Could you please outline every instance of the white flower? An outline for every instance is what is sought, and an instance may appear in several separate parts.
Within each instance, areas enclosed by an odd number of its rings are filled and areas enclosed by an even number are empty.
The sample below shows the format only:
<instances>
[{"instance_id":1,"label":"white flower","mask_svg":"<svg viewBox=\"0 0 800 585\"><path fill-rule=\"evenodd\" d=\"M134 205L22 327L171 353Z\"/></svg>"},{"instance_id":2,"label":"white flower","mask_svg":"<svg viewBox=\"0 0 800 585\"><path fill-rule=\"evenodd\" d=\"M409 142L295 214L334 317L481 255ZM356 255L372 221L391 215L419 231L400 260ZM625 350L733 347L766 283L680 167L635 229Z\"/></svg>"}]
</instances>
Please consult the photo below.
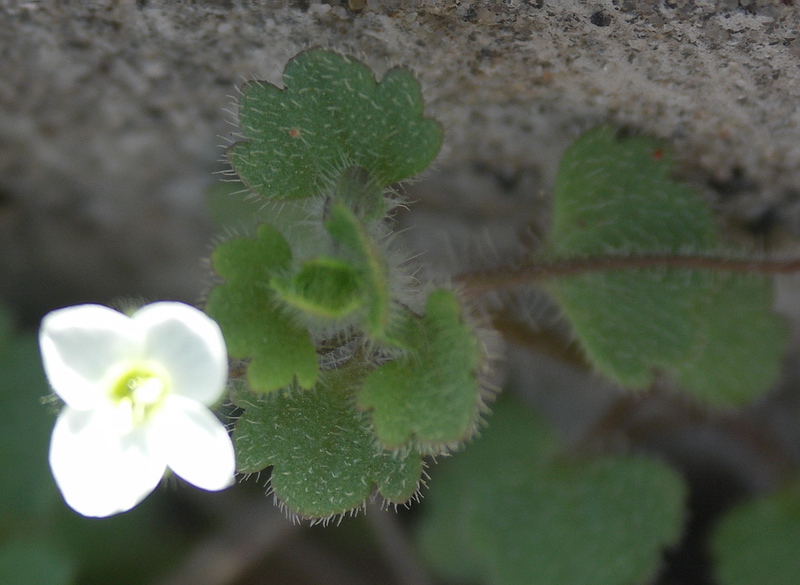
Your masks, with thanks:
<instances>
[{"instance_id":1,"label":"white flower","mask_svg":"<svg viewBox=\"0 0 800 585\"><path fill-rule=\"evenodd\" d=\"M144 306L130 317L102 305L81 305L58 310L46 315L40 329L40 345L45 372L54 391L65 403L52 432L49 459L54 478L68 505L85 516L103 517L130 510L156 488L167 468L201 489L217 491L233 483L235 460L233 447L225 427L208 408L221 398L226 382L228 365L224 340L217 324L199 310L181 303L161 302Z\"/></svg>"}]
</instances>

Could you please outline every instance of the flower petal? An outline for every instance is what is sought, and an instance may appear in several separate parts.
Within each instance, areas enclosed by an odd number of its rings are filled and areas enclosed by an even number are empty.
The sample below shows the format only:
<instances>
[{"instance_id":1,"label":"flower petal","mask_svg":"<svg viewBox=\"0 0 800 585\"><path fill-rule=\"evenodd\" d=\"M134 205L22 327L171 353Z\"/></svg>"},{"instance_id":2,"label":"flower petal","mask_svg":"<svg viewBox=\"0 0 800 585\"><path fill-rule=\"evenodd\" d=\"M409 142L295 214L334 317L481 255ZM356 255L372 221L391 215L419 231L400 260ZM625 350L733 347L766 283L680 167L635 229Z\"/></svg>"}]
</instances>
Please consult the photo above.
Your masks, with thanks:
<instances>
[{"instance_id":1,"label":"flower petal","mask_svg":"<svg viewBox=\"0 0 800 585\"><path fill-rule=\"evenodd\" d=\"M92 517L105 517L131 509L156 488L166 469L166 463L148 447L148 438L144 429L122 436L114 425L116 418L111 407L90 411L79 411L66 406L59 415L51 437L49 460L55 480L67 504L80 514Z\"/></svg>"},{"instance_id":2,"label":"flower petal","mask_svg":"<svg viewBox=\"0 0 800 585\"><path fill-rule=\"evenodd\" d=\"M213 405L223 394L228 371L227 352L223 336L217 323L201 311L185 304L173 302L160 302L145 306L133 315L133 319L145 328L147 353L146 357L166 369L170 377L170 392L194 399L206 405Z\"/></svg>"},{"instance_id":3,"label":"flower petal","mask_svg":"<svg viewBox=\"0 0 800 585\"><path fill-rule=\"evenodd\" d=\"M153 423L153 434L164 454L168 467L177 475L201 489L216 491L226 488L233 483L235 470L235 455L231 440L225 427L208 408L193 400L180 396L171 395L166 399Z\"/></svg>"},{"instance_id":4,"label":"flower petal","mask_svg":"<svg viewBox=\"0 0 800 585\"><path fill-rule=\"evenodd\" d=\"M82 410L93 408L105 400L108 390L106 386L109 370L124 361L135 360L141 352L143 339L138 327L126 315L107 307L89 304L70 307L54 311L44 317L40 330L40 346L45 372L52 388L69 406Z\"/></svg>"}]
</instances>

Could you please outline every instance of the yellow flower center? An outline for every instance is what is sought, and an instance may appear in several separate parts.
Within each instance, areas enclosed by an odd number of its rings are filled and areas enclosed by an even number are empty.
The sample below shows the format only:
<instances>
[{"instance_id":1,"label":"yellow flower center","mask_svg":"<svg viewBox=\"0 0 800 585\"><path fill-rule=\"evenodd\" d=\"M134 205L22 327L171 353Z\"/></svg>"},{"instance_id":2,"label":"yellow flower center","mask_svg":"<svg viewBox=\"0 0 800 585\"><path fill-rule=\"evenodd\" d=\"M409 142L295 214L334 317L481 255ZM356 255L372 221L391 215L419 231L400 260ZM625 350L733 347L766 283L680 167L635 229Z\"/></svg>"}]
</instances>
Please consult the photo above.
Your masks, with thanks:
<instances>
[{"instance_id":1,"label":"yellow flower center","mask_svg":"<svg viewBox=\"0 0 800 585\"><path fill-rule=\"evenodd\" d=\"M142 368L127 370L112 386L110 395L111 401L117 406L121 424L128 430L140 425L159 407L167 393L168 386L164 378L151 370Z\"/></svg>"}]
</instances>

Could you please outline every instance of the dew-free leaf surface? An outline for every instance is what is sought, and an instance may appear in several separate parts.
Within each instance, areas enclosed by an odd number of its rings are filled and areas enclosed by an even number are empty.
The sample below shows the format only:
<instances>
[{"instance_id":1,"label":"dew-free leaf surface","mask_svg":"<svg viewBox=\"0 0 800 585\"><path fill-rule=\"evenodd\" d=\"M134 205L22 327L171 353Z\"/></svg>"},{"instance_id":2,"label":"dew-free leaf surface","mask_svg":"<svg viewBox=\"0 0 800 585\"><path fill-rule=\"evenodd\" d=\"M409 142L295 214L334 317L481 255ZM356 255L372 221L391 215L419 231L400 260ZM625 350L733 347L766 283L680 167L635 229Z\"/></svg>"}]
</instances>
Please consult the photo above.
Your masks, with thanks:
<instances>
[{"instance_id":1,"label":"dew-free leaf surface","mask_svg":"<svg viewBox=\"0 0 800 585\"><path fill-rule=\"evenodd\" d=\"M411 452L404 455L394 454L380 449L370 429L369 416L355 409L353 390L363 375L346 368L323 372L319 383L314 389L283 391L257 399L245 398L237 402L246 410L237 424L234 436L239 470L246 473L257 472L272 464L271 485L277 497L290 511L303 517L324 518L344 513L361 506L370 495L374 484L385 499L393 503L404 503L416 494L422 471L421 455Z\"/></svg>"},{"instance_id":2,"label":"dew-free leaf surface","mask_svg":"<svg viewBox=\"0 0 800 585\"><path fill-rule=\"evenodd\" d=\"M379 83L370 69L359 61L327 50L313 49L301 53L288 62L283 75L284 89L262 82L250 82L243 87L239 107L239 122L246 141L233 144L227 156L240 178L255 192L267 198L292 199L316 196L326 183L348 166L358 165L370 174L378 186L383 187L420 173L433 161L441 146L442 134L440 126L423 115L423 102L418 82L408 70L397 68L390 70Z\"/></svg>"},{"instance_id":3,"label":"dew-free leaf surface","mask_svg":"<svg viewBox=\"0 0 800 585\"><path fill-rule=\"evenodd\" d=\"M335 258L321 257L304 262L298 273L291 278L272 279L272 284L282 301L295 308L313 316L331 320L339 319L358 309L362 304L359 275L355 268L346 262Z\"/></svg>"},{"instance_id":4,"label":"dew-free leaf surface","mask_svg":"<svg viewBox=\"0 0 800 585\"><path fill-rule=\"evenodd\" d=\"M418 534L426 559L445 575L455 578L480 577L493 585L627 585L647 582L658 568L662 549L676 540L681 530L686 487L675 472L658 462L638 457L608 457L589 461L571 460L559 454L557 445L547 424L518 403L500 402L490 420L490 425L468 450L439 465L425 501L427 507Z\"/></svg>"},{"instance_id":5,"label":"dew-free leaf surface","mask_svg":"<svg viewBox=\"0 0 800 585\"><path fill-rule=\"evenodd\" d=\"M284 274L290 269L292 256L287 243L280 233L268 224L259 227L257 239L239 238L221 244L212 255L212 267L226 282L210 291L206 312L220 324L231 357L251 360L246 374L253 390L267 392L290 385L295 379L301 387L312 387L316 381L318 365L315 348L306 329L294 323L284 310L280 308L271 285L271 276Z\"/></svg>"},{"instance_id":6,"label":"dew-free leaf surface","mask_svg":"<svg viewBox=\"0 0 800 585\"><path fill-rule=\"evenodd\" d=\"M341 203L335 203L331 207L325 226L332 238L341 245L343 256L347 257L357 272L362 297L367 308L365 322L367 332L375 339L382 340L386 338L391 318L391 308L387 266L384 255L365 225L348 207Z\"/></svg>"},{"instance_id":7,"label":"dew-free leaf surface","mask_svg":"<svg viewBox=\"0 0 800 585\"><path fill-rule=\"evenodd\" d=\"M385 218L389 208L387 200L383 196L382 189L369 174L366 169L356 166L352 166L343 170L338 179L333 191L333 197L337 200L341 201L360 219L366 222Z\"/></svg>"},{"instance_id":8,"label":"dew-free leaf surface","mask_svg":"<svg viewBox=\"0 0 800 585\"><path fill-rule=\"evenodd\" d=\"M787 325L783 319L772 312L773 288L771 281L759 275L716 273L713 278L703 303L697 306L694 318L703 328L701 337L691 356L675 365L676 378L681 385L706 402L733 405L745 404L773 386L781 373L781 358L784 353L788 336Z\"/></svg>"},{"instance_id":9,"label":"dew-free leaf surface","mask_svg":"<svg viewBox=\"0 0 800 585\"><path fill-rule=\"evenodd\" d=\"M558 277L549 286L571 324L585 353L599 371L626 386L639 389L651 384L656 370L672 373L687 390L706 400L738 404L769 388L777 376L785 332L778 319L770 313L771 285L763 276L737 277L688 268L666 267L647 269L620 269ZM602 126L583 135L566 151L557 174L553 215L554 221L549 243L550 257L561 259L611 256L720 255L716 229L708 206L692 190L669 179L670 159L655 141L641 137L618 140L610 128Z\"/></svg>"},{"instance_id":10,"label":"dew-free leaf surface","mask_svg":"<svg viewBox=\"0 0 800 585\"><path fill-rule=\"evenodd\" d=\"M551 254L563 258L620 254L667 254L689 249L699 252L709 250L715 245L715 229L709 209L692 191L669 180L669 160L654 141L643 137L618 142L611 127L600 127L583 135L563 155L557 174L551 237ZM687 317L702 299L707 278L705 274L679 269L656 269L595 273L559 278L553 284L552 289L573 326L588 356L603 373L629 386L644 387L651 381L654 367L666 367L688 355L698 336L697 323Z\"/></svg>"},{"instance_id":11,"label":"dew-free leaf surface","mask_svg":"<svg viewBox=\"0 0 800 585\"><path fill-rule=\"evenodd\" d=\"M451 290L439 289L429 294L424 315L420 318L408 314L402 335L407 354L378 368L368 375L358 397L358 407L371 412L376 432L382 444L389 449L403 447L413 440L416 446L426 452L442 452L472 436L480 411L480 385L477 377L481 359L481 349L474 332L463 320L459 300Z\"/></svg>"}]
</instances>

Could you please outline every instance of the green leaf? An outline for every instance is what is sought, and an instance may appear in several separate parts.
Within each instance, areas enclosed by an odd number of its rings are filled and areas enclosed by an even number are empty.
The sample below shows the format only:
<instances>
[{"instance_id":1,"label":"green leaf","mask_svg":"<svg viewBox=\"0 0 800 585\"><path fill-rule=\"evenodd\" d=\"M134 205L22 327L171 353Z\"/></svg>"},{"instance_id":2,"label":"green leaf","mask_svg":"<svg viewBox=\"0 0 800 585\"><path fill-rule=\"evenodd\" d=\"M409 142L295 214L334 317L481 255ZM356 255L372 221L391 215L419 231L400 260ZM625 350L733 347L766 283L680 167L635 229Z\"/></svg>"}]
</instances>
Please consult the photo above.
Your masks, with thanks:
<instances>
[{"instance_id":1,"label":"green leaf","mask_svg":"<svg viewBox=\"0 0 800 585\"><path fill-rule=\"evenodd\" d=\"M366 169L380 188L420 173L433 161L441 145L442 131L437 123L423 117L423 102L418 82L408 70L392 68L378 84L370 68L355 60L326 50L314 49L299 54L286 65L283 78L284 90L263 82L252 82L243 86L239 112L240 126L247 140L233 145L227 154L231 164L242 180L255 192L268 198L291 199L317 196L332 176L337 176L346 166L357 165Z\"/></svg>"},{"instance_id":2,"label":"green leaf","mask_svg":"<svg viewBox=\"0 0 800 585\"><path fill-rule=\"evenodd\" d=\"M549 252L559 258L611 255L673 254L688 250L699 252L712 249L715 244L715 229L709 209L693 192L669 179L669 161L655 141L643 138L618 141L609 127L601 127L585 134L566 151L558 169ZM702 300L708 277L705 273L676 269L654 269L595 273L557 278L552 284L552 291L572 324L587 355L600 371L628 386L643 387L652 381L654 367L666 368L683 359L691 352L699 334L697 322L688 317Z\"/></svg>"},{"instance_id":3,"label":"green leaf","mask_svg":"<svg viewBox=\"0 0 800 585\"><path fill-rule=\"evenodd\" d=\"M429 295L423 318L407 315L404 330L404 345L408 350L406 354L393 361L381 366L367 376L358 398L359 409L371 410L375 430L382 444L388 448L400 448L412 442L424 452L443 452L468 439L473 433L480 414L481 390L477 376L481 363L481 348L474 332L463 320L459 300L451 290L439 289Z\"/></svg>"},{"instance_id":4,"label":"green leaf","mask_svg":"<svg viewBox=\"0 0 800 585\"><path fill-rule=\"evenodd\" d=\"M737 405L746 403L774 385L781 373L781 359L786 347L788 331L785 321L770 311L774 300L772 283L761 275L713 274L713 281L703 302L696 307L695 320L704 327L700 342L691 356L676 365L676 377L682 386L705 401Z\"/></svg>"},{"instance_id":5,"label":"green leaf","mask_svg":"<svg viewBox=\"0 0 800 585\"><path fill-rule=\"evenodd\" d=\"M644 270L562 277L552 283L551 290L570 322L586 355L600 372L626 386L634 388L644 388L652 382L655 368L667 369L688 358L701 333L700 323L691 319L695 306L703 303L703 292L707 284L707 275L679 270Z\"/></svg>"},{"instance_id":6,"label":"green leaf","mask_svg":"<svg viewBox=\"0 0 800 585\"><path fill-rule=\"evenodd\" d=\"M318 365L315 348L306 329L296 324L279 305L271 286L271 276L287 273L291 265L291 252L285 240L277 230L266 224L259 227L257 239L241 238L222 243L212 254L212 264L216 272L227 281L211 291L206 310L220 325L231 356L238 359L253 358L248 367L248 379L253 389L264 393L289 385L295 380L301 387L312 387L316 381Z\"/></svg>"},{"instance_id":7,"label":"green leaf","mask_svg":"<svg viewBox=\"0 0 800 585\"><path fill-rule=\"evenodd\" d=\"M551 243L553 253L560 257L617 253L679 252L690 247L695 251L712 249L716 245L715 228L709 208L692 190L671 180L669 176L672 160L657 141L644 137L617 140L613 130L605 125L583 134L563 155L557 172Z\"/></svg>"},{"instance_id":8,"label":"green leaf","mask_svg":"<svg viewBox=\"0 0 800 585\"><path fill-rule=\"evenodd\" d=\"M800 488L795 484L779 492L764 498L737 506L722 520L713 538L712 546L718 565L717 575L721 585L785 585L798 582L800 574L800 556L797 551L800 540Z\"/></svg>"},{"instance_id":9,"label":"green leaf","mask_svg":"<svg viewBox=\"0 0 800 585\"><path fill-rule=\"evenodd\" d=\"M362 306L361 289L358 272L347 262L335 258L321 257L303 262L300 272L290 279L277 277L272 278L272 287L284 303L313 316L329 320L338 319L346 316Z\"/></svg>"},{"instance_id":10,"label":"green leaf","mask_svg":"<svg viewBox=\"0 0 800 585\"><path fill-rule=\"evenodd\" d=\"M383 254L364 224L345 204L338 202L332 205L325 226L332 238L338 242L343 249L341 253L350 260L357 271L360 284L367 308L366 329L375 340L386 340L392 317L389 287L388 272Z\"/></svg>"},{"instance_id":11,"label":"green leaf","mask_svg":"<svg viewBox=\"0 0 800 585\"><path fill-rule=\"evenodd\" d=\"M685 268L657 268L649 269L611 269L555 278L549 287L571 323L588 358L600 372L631 388L649 386L657 369L673 375L684 388L707 401L738 405L768 389L777 378L786 332L780 320L771 313L772 290L770 281L760 276L739 276ZM601 127L586 134L566 151L558 170L549 253L552 258L565 259L598 256L678 256L682 254L721 254L710 210L695 193L669 179L670 160L656 142L643 137L618 141L609 127Z\"/></svg>"},{"instance_id":12,"label":"green leaf","mask_svg":"<svg viewBox=\"0 0 800 585\"><path fill-rule=\"evenodd\" d=\"M417 493L423 462L417 453L395 454L380 450L370 429L368 416L356 410L352 393L364 374L346 366L336 370L323 371L319 385L310 390L291 389L260 398L240 397L237 403L246 410L237 424L234 435L239 471L252 474L272 464L271 486L275 494L290 511L303 517L328 518L362 506L376 484L382 496L391 503L404 503Z\"/></svg>"},{"instance_id":13,"label":"green leaf","mask_svg":"<svg viewBox=\"0 0 800 585\"><path fill-rule=\"evenodd\" d=\"M386 199L382 196L382 189L374 180L365 169L355 166L344 169L337 180L334 191L334 198L343 202L356 216L364 221L379 220L385 217L389 209Z\"/></svg>"},{"instance_id":14,"label":"green leaf","mask_svg":"<svg viewBox=\"0 0 800 585\"><path fill-rule=\"evenodd\" d=\"M686 489L676 473L658 462L638 457L609 457L590 461L572 460L558 455L558 447L547 424L518 404L500 402L491 420L491 425L469 450L440 465L426 500L427 509L418 534L424 555L439 572L454 578L480 577L495 585L625 585L648 582L659 566L661 550L679 537Z\"/></svg>"},{"instance_id":15,"label":"green leaf","mask_svg":"<svg viewBox=\"0 0 800 585\"><path fill-rule=\"evenodd\" d=\"M325 210L324 228L327 233L325 242L319 241L318 236L309 234L309 240L317 238L317 249L325 252L303 262L298 273L292 276L277 276L272 279L272 285L283 302L310 317L336 321L349 317L358 310L358 318L373 340L382 342L388 338L388 328L392 319L388 274L383 248L378 241L384 234L384 226L371 222L366 223L342 201L334 200ZM355 169L347 169L354 171L355 176L341 177L346 186L363 178ZM365 210L357 197L350 192L350 201L357 209ZM308 250L309 244L297 246Z\"/></svg>"}]
</instances>

